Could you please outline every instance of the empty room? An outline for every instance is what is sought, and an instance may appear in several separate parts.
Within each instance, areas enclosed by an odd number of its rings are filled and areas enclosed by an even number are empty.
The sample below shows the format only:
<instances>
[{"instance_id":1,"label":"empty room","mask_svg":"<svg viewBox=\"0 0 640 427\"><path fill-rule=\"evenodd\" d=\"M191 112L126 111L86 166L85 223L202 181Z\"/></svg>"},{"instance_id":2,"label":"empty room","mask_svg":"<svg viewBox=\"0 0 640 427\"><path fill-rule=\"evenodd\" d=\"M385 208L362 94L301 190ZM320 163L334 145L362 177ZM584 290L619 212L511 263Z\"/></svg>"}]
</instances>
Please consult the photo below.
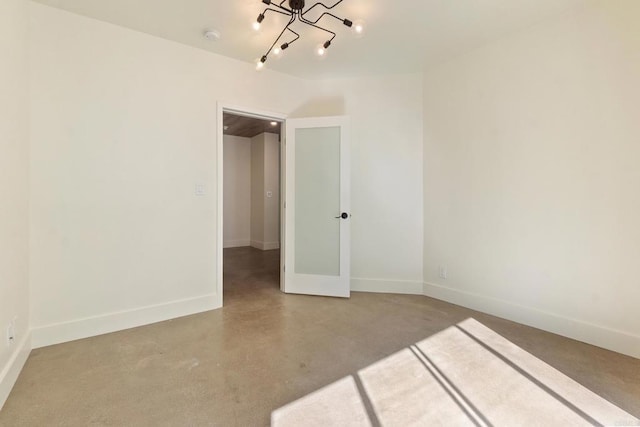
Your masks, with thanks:
<instances>
[{"instance_id":1,"label":"empty room","mask_svg":"<svg viewBox=\"0 0 640 427\"><path fill-rule=\"evenodd\" d=\"M173 426L640 425L640 0L428 0L403 3L378 0L181 0L0 0L0 426Z\"/></svg>"}]
</instances>

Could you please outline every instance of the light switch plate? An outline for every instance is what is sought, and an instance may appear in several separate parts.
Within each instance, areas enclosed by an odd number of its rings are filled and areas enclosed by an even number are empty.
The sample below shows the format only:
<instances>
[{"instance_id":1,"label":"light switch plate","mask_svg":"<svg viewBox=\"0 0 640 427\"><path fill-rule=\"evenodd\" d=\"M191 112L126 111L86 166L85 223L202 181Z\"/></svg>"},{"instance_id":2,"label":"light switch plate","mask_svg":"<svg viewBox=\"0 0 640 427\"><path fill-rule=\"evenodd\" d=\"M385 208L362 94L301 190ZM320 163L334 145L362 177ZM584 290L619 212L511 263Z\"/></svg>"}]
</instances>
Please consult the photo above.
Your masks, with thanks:
<instances>
[{"instance_id":1,"label":"light switch plate","mask_svg":"<svg viewBox=\"0 0 640 427\"><path fill-rule=\"evenodd\" d=\"M439 266L439 272L438 270L439 276L439 277L443 279L447 279L448 271L447 273L447 268L448 267L440 265L442 266Z\"/></svg>"}]
</instances>

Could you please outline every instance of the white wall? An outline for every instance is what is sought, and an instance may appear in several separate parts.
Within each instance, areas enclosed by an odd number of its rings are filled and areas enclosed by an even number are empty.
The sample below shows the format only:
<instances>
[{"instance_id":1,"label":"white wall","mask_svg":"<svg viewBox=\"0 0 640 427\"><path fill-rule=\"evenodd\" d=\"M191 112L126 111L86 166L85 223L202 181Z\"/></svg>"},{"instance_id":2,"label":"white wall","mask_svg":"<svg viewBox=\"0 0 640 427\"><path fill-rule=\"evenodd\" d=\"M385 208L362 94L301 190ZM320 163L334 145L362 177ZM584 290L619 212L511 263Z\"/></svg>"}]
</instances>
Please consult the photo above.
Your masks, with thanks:
<instances>
[{"instance_id":1,"label":"white wall","mask_svg":"<svg viewBox=\"0 0 640 427\"><path fill-rule=\"evenodd\" d=\"M323 83L323 98L316 108L329 114L348 114L352 121L351 161L352 237L352 290L422 294L423 222L422 152L423 148L422 123L422 74L406 74L330 81Z\"/></svg>"},{"instance_id":2,"label":"white wall","mask_svg":"<svg viewBox=\"0 0 640 427\"><path fill-rule=\"evenodd\" d=\"M251 206L251 138L224 135L224 173L223 184L224 198L223 202L224 210L224 247L234 247L249 246L251 226L250 220Z\"/></svg>"},{"instance_id":3,"label":"white wall","mask_svg":"<svg viewBox=\"0 0 640 427\"><path fill-rule=\"evenodd\" d=\"M280 143L278 135L273 133L264 133L264 140L265 147L264 152L265 173L264 178L264 236L264 249L276 249L280 247Z\"/></svg>"},{"instance_id":4,"label":"white wall","mask_svg":"<svg viewBox=\"0 0 640 427\"><path fill-rule=\"evenodd\" d=\"M280 207L279 203L280 183L280 144L278 135L271 133L263 133L251 138L252 147L251 158L252 169L251 174L251 192L252 196L251 219L252 226L251 231L251 246L263 250L279 249L280 245Z\"/></svg>"},{"instance_id":5,"label":"white wall","mask_svg":"<svg viewBox=\"0 0 640 427\"><path fill-rule=\"evenodd\" d=\"M425 190L425 293L490 312L582 340L640 357L640 283L640 166L640 1L595 2L588 8L494 43L427 72L424 76ZM440 264L448 269L447 280L437 277Z\"/></svg>"},{"instance_id":6,"label":"white wall","mask_svg":"<svg viewBox=\"0 0 640 427\"><path fill-rule=\"evenodd\" d=\"M222 296L216 294L216 128L217 100L261 110L289 113L298 109L312 98L312 83L272 72L255 73L254 66L175 43L38 4L30 4L31 71L31 216L31 284L33 339L36 347L210 309L219 305ZM195 184L206 184L206 196L195 196Z\"/></svg>"},{"instance_id":7,"label":"white wall","mask_svg":"<svg viewBox=\"0 0 640 427\"><path fill-rule=\"evenodd\" d=\"M278 134L263 133L251 138L224 135L224 247L252 246L262 250L279 249L279 228L280 224L279 197L279 152ZM271 198L266 194L271 192Z\"/></svg>"},{"instance_id":8,"label":"white wall","mask_svg":"<svg viewBox=\"0 0 640 427\"><path fill-rule=\"evenodd\" d=\"M264 232L264 210L265 206L264 199L264 172L265 168L264 157L265 148L264 139L264 133L251 138L251 211L250 215L251 221L251 247L260 248L263 242Z\"/></svg>"},{"instance_id":9,"label":"white wall","mask_svg":"<svg viewBox=\"0 0 640 427\"><path fill-rule=\"evenodd\" d=\"M23 0L3 0L0 4L0 273L0 409L4 403L30 350L29 330L28 249L29 209L28 205L29 151L28 126L28 84L27 3ZM5 342L6 327L15 319L15 341L8 347Z\"/></svg>"}]
</instances>

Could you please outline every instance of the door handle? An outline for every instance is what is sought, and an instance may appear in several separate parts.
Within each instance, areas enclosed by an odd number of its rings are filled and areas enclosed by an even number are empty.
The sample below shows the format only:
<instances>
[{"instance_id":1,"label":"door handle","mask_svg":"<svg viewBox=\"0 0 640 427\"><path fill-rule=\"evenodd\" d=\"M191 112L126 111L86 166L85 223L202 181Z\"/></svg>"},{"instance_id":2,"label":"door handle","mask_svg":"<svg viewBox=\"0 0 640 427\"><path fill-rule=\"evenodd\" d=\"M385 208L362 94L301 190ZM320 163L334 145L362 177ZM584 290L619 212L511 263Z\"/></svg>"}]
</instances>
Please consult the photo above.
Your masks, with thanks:
<instances>
[{"instance_id":1,"label":"door handle","mask_svg":"<svg viewBox=\"0 0 640 427\"><path fill-rule=\"evenodd\" d=\"M340 216L334 217L337 219L347 219L349 216L350 215L345 212L343 212Z\"/></svg>"}]
</instances>

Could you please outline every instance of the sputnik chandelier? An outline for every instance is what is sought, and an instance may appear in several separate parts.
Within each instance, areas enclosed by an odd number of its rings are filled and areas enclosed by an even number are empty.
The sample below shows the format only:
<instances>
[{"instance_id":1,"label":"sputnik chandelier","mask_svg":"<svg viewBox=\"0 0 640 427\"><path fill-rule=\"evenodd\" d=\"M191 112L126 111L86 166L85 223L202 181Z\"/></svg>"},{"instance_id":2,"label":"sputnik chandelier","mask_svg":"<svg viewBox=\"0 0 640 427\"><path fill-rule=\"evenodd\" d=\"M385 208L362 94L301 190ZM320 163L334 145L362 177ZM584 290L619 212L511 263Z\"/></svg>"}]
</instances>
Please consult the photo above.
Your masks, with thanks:
<instances>
[{"instance_id":1,"label":"sputnik chandelier","mask_svg":"<svg viewBox=\"0 0 640 427\"><path fill-rule=\"evenodd\" d=\"M336 33L319 25L318 22L327 15L342 22L346 26L350 28L358 35L362 34L364 28L362 22L358 21L354 22L348 19L339 17L330 12L333 8L340 4L343 0L339 0L330 7L321 2L317 2L305 10L305 0L262 0L262 2L268 5L266 9L258 15L257 19L253 24L254 30L259 30L262 22L268 12L272 12L288 16L289 19L287 24L264 55L258 60L256 69L261 70L270 54L279 55L298 39L301 38L299 34L290 27L296 21L297 21L320 30L330 35L330 38L326 40L323 44L317 47L316 52L317 56L324 56L325 52L329 47L336 36ZM317 7L326 9L317 19L313 20L308 19L304 16ZM286 32L291 33L294 38L277 46L277 44L283 37ZM288 8L283 6L288 1Z\"/></svg>"}]
</instances>

